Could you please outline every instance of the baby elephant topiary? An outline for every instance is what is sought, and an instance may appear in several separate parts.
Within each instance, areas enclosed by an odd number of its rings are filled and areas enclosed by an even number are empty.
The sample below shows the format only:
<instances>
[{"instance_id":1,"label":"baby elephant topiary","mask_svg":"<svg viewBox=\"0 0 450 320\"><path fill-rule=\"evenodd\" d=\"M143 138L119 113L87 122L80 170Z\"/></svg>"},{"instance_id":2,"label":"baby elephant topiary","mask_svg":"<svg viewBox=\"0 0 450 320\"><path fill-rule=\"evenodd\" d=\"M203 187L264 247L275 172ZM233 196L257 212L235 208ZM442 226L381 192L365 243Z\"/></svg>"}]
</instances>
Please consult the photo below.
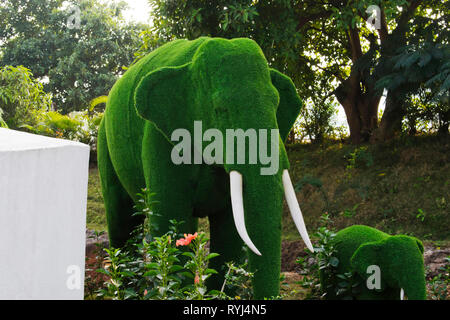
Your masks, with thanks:
<instances>
[{"instance_id":1,"label":"baby elephant topiary","mask_svg":"<svg viewBox=\"0 0 450 320\"><path fill-rule=\"evenodd\" d=\"M360 286L353 294L353 298L360 300L399 300L404 293L409 300L426 300L426 287L423 255L424 247L420 240L413 237L402 235L391 236L376 229L367 226L355 225L339 231L333 240L336 251L335 256L340 260L337 269L337 274L352 272ZM322 288L327 288L327 299L337 299L341 297L336 295L336 290L334 285L329 286L333 280L328 273L322 272L321 277Z\"/></svg>"}]
</instances>

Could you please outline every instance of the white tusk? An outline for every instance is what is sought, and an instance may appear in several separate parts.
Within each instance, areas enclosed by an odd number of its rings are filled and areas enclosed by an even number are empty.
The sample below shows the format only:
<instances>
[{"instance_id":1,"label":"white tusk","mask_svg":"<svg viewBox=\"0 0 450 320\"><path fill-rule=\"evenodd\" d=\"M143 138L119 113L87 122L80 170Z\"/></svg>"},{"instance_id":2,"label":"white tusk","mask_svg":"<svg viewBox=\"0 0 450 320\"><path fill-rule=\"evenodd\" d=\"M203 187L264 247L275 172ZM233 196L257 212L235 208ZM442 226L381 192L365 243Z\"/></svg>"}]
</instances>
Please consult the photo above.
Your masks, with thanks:
<instances>
[{"instance_id":1,"label":"white tusk","mask_svg":"<svg viewBox=\"0 0 450 320\"><path fill-rule=\"evenodd\" d=\"M404 290L405 289L401 288L400 295L400 300L404 300Z\"/></svg>"},{"instance_id":2,"label":"white tusk","mask_svg":"<svg viewBox=\"0 0 450 320\"><path fill-rule=\"evenodd\" d=\"M239 235L246 245L256 254L260 256L262 255L251 240L247 232L245 225L244 212L243 199L242 180L242 176L239 172L235 171L230 171L230 190L232 206L233 216L236 228Z\"/></svg>"},{"instance_id":3,"label":"white tusk","mask_svg":"<svg viewBox=\"0 0 450 320\"><path fill-rule=\"evenodd\" d=\"M310 251L314 253L314 250L306 229L302 214L296 196L288 171L284 169L283 173L282 178L285 195L288 206L295 224L303 240Z\"/></svg>"}]
</instances>

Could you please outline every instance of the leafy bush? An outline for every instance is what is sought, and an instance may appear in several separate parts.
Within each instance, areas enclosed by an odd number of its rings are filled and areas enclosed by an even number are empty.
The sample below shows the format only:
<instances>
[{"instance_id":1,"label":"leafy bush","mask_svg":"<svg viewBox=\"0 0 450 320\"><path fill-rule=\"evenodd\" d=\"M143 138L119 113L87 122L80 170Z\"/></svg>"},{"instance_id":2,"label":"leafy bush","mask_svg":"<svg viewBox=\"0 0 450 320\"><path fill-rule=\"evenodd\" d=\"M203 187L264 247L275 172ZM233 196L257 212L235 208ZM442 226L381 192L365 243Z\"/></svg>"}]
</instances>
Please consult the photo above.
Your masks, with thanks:
<instances>
[{"instance_id":1,"label":"leafy bush","mask_svg":"<svg viewBox=\"0 0 450 320\"><path fill-rule=\"evenodd\" d=\"M445 266L439 268L440 273L429 280L428 287L428 298L432 300L447 300L450 296L450 256L445 258L445 262L446 262Z\"/></svg>"},{"instance_id":2,"label":"leafy bush","mask_svg":"<svg viewBox=\"0 0 450 320\"><path fill-rule=\"evenodd\" d=\"M3 112L1 108L0 111L0 127L4 127L3 128L7 127L7 125L3 118Z\"/></svg>"},{"instance_id":3,"label":"leafy bush","mask_svg":"<svg viewBox=\"0 0 450 320\"><path fill-rule=\"evenodd\" d=\"M347 167L347 169L351 169L365 167L370 168L374 163L373 157L371 152L369 151L367 146L362 146L354 149L354 151L349 153L346 157L348 162Z\"/></svg>"},{"instance_id":4,"label":"leafy bush","mask_svg":"<svg viewBox=\"0 0 450 320\"><path fill-rule=\"evenodd\" d=\"M35 113L37 113L49 110L52 102L52 95L44 92L42 83L33 78L33 75L30 70L22 66L14 67L8 65L0 68L0 123L4 126L8 126L15 129L24 123L32 123L35 117Z\"/></svg>"},{"instance_id":5,"label":"leafy bush","mask_svg":"<svg viewBox=\"0 0 450 320\"><path fill-rule=\"evenodd\" d=\"M33 133L43 135L59 138L63 138L84 143L91 146L91 150L96 151L98 128L103 115L102 113L92 113L88 111L81 111L73 112L67 115L63 115L55 111L51 111L47 112L36 112L31 123L24 123L19 127L24 128Z\"/></svg>"},{"instance_id":6,"label":"leafy bush","mask_svg":"<svg viewBox=\"0 0 450 320\"><path fill-rule=\"evenodd\" d=\"M150 220L153 215L152 205L156 202L152 200L154 194L145 189L138 195L139 199L135 207L136 215L145 215L144 223L136 228L132 233L132 237L122 249L113 248L106 249L105 267L97 270L108 278L103 288L98 293L97 298L116 299L121 300L134 299L151 300L181 299L198 300L221 299L233 299L224 292L233 292L239 295L239 299L251 297L251 290L250 280L253 275L245 271L246 265L236 266L232 262L228 263L228 270L221 290L214 290L208 291L206 284L207 279L217 272L213 269L208 268L208 261L219 255L208 251L208 240L203 232L182 235L177 231L181 222L171 220L171 228L166 234L156 237L152 235L153 229L150 225Z\"/></svg>"},{"instance_id":7,"label":"leafy bush","mask_svg":"<svg viewBox=\"0 0 450 320\"><path fill-rule=\"evenodd\" d=\"M324 213L321 218L322 226L318 228L314 235L318 240L314 248L314 253L308 252L308 256L299 258L296 262L301 265L305 275L301 284L306 288L312 288L309 298L314 299L322 299L326 297L327 292L333 292L339 298L345 300L352 299L353 295L359 290L361 284L357 276L351 272L340 274L336 271L339 264L339 260L336 256L336 249L332 241L337 232L329 228L332 222L328 214ZM321 286L321 279L328 279L326 287ZM314 264L307 264L311 259L317 262Z\"/></svg>"},{"instance_id":8,"label":"leafy bush","mask_svg":"<svg viewBox=\"0 0 450 320\"><path fill-rule=\"evenodd\" d=\"M340 139L345 137L346 133L344 127L339 127L333 119L337 114L338 110L335 104L334 104L326 100L318 103L307 103L302 109L298 119L294 126L294 131L301 141L306 138L314 142L322 142L325 138Z\"/></svg>"}]
</instances>

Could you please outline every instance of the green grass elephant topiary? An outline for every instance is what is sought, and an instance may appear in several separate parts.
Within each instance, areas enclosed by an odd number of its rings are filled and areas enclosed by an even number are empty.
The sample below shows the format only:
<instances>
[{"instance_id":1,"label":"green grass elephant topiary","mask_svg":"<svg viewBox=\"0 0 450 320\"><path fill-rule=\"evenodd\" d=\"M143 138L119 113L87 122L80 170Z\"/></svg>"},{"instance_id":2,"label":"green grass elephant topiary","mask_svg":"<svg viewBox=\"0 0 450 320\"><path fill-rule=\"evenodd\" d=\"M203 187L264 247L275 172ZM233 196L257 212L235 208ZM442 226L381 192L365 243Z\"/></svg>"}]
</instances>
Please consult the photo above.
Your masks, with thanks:
<instances>
[{"instance_id":1,"label":"green grass elephant topiary","mask_svg":"<svg viewBox=\"0 0 450 320\"><path fill-rule=\"evenodd\" d=\"M135 196L144 186L156 195L155 215L151 223L158 226L157 233L162 234L169 230L170 220L184 221L181 232L192 233L197 230L197 218L208 216L210 224L211 251L221 254L210 263L220 273L210 283L211 287L219 288L223 280L225 262L241 260L243 243L249 246L249 267L254 274L253 285L255 298L277 296L279 289L281 238L281 218L284 193L292 213L294 221L308 247L312 248L287 170L289 164L283 143L298 115L302 104L290 79L276 70L270 68L259 46L253 40L242 38L229 40L203 37L192 41L177 40L160 47L129 68L110 91L98 138L98 162L105 204L110 242L113 247L121 247L129 237L133 228L141 222L140 218L132 215ZM229 144L219 140L222 136L230 137L230 131L245 133L241 146L229 149ZM204 150L202 159L204 141L212 141ZM256 144L250 142L253 137L260 139ZM213 158L206 156L208 147ZM231 145L238 140L232 136Z\"/></svg>"},{"instance_id":2,"label":"green grass elephant topiary","mask_svg":"<svg viewBox=\"0 0 450 320\"><path fill-rule=\"evenodd\" d=\"M355 299L366 300L399 300L404 293L411 300L426 300L426 291L424 261L423 257L424 247L420 240L413 237L402 235L391 236L371 227L360 225L355 225L339 231L333 240L338 260L337 274L343 274L352 271L360 285L358 293L353 295ZM335 289L332 285L328 290L326 297L330 299L337 299ZM322 288L326 288L332 281L324 276L324 272L321 272L321 278Z\"/></svg>"}]
</instances>

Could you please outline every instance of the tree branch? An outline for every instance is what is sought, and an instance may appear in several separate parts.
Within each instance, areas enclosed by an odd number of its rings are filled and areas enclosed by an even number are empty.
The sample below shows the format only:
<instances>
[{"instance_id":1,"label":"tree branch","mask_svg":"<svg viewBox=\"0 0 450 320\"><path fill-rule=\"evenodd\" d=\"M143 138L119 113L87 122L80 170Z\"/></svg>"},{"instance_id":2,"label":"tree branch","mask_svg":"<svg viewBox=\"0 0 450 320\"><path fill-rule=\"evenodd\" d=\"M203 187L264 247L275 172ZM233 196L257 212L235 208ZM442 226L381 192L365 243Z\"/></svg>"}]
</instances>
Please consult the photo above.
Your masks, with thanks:
<instances>
[{"instance_id":1,"label":"tree branch","mask_svg":"<svg viewBox=\"0 0 450 320\"><path fill-rule=\"evenodd\" d=\"M359 30L356 28L350 28L348 31L348 36L350 47L352 62L354 63L362 56L362 52L360 40L359 35Z\"/></svg>"}]
</instances>

